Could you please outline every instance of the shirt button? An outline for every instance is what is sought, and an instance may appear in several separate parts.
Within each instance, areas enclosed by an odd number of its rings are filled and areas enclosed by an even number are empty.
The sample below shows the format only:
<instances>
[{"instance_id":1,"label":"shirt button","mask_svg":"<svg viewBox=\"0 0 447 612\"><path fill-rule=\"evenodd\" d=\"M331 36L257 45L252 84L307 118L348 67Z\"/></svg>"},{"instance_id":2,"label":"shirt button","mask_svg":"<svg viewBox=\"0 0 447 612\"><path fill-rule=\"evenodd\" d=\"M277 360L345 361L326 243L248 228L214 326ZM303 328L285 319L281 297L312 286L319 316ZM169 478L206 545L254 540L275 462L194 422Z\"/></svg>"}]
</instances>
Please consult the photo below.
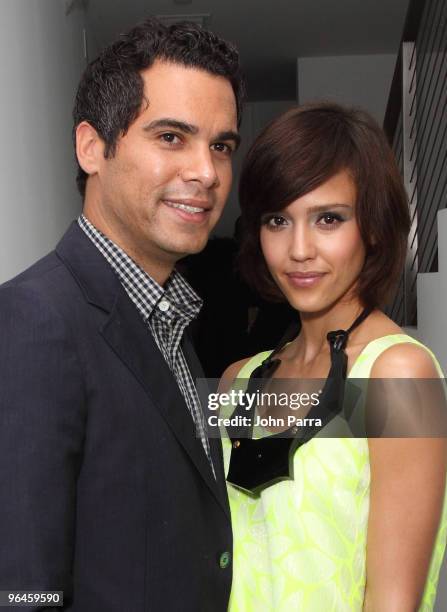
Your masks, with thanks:
<instances>
[{"instance_id":1,"label":"shirt button","mask_svg":"<svg viewBox=\"0 0 447 612\"><path fill-rule=\"evenodd\" d=\"M170 305L168 301L163 299L159 302L158 307L162 312L165 312L169 310L170 306Z\"/></svg>"},{"instance_id":2,"label":"shirt button","mask_svg":"<svg viewBox=\"0 0 447 612\"><path fill-rule=\"evenodd\" d=\"M231 558L231 556L230 552L226 551L220 555L219 561L219 565L221 569L225 569L229 566Z\"/></svg>"}]
</instances>

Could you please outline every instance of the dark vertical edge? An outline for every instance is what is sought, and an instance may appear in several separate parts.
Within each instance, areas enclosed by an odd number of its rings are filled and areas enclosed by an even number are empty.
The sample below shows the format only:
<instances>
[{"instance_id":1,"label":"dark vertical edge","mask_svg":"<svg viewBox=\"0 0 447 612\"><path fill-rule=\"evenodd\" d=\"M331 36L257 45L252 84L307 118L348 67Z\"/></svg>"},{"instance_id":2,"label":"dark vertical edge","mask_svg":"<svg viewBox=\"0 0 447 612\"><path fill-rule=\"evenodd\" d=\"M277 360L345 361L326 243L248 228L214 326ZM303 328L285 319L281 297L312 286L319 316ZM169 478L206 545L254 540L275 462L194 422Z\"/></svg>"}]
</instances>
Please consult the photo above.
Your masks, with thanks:
<instances>
[{"instance_id":1,"label":"dark vertical edge","mask_svg":"<svg viewBox=\"0 0 447 612\"><path fill-rule=\"evenodd\" d=\"M410 0L406 16L395 68L391 85L383 126L385 132L390 143L392 143L402 104L402 66L401 47L403 42L416 40L420 23L425 7L427 0Z\"/></svg>"}]
</instances>

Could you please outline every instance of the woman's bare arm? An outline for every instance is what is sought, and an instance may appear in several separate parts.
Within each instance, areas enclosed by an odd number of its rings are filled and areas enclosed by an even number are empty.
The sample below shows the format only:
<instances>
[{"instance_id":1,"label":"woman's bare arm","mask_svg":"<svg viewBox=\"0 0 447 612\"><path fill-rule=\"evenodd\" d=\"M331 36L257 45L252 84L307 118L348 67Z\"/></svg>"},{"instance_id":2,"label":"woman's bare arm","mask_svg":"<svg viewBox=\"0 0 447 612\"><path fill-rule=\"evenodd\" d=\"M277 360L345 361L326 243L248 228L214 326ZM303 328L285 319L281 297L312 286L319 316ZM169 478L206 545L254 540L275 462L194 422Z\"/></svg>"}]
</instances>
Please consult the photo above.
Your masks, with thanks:
<instances>
[{"instance_id":1,"label":"woman's bare arm","mask_svg":"<svg viewBox=\"0 0 447 612\"><path fill-rule=\"evenodd\" d=\"M369 443L371 474L370 508L367 541L365 612L413 612L417 610L422 596L443 504L447 465L447 446L445 438L370 438ZM387 350L377 359L371 374L371 378L437 378L438 374L430 355L421 347L409 344L395 346Z\"/></svg>"}]
</instances>

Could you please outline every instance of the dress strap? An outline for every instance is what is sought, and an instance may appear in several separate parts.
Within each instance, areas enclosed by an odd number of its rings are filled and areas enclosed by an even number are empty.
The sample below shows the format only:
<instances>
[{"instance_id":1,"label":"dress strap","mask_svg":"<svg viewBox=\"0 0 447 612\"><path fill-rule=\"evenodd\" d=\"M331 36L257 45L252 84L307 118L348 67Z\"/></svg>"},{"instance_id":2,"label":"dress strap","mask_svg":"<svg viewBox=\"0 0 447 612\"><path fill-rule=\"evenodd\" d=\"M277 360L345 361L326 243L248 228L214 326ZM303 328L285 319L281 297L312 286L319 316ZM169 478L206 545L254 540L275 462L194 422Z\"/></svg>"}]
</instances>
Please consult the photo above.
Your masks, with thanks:
<instances>
[{"instance_id":1,"label":"dress strap","mask_svg":"<svg viewBox=\"0 0 447 612\"><path fill-rule=\"evenodd\" d=\"M255 369L266 359L272 354L272 350L267 350L269 351L264 351L257 354L250 358L242 367L237 374L236 378L243 379L248 379L252 373L254 369Z\"/></svg>"}]
</instances>

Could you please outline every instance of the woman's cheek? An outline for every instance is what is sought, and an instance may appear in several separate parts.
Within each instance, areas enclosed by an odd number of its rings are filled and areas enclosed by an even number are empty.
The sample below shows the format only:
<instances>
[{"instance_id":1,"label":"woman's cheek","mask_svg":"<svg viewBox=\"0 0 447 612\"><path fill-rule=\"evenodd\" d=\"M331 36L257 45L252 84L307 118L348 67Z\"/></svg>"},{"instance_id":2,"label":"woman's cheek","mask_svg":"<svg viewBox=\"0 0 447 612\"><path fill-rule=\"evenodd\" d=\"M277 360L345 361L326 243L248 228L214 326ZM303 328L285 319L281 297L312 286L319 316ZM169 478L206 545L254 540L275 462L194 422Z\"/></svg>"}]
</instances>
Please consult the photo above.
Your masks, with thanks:
<instances>
[{"instance_id":1,"label":"woman's cheek","mask_svg":"<svg viewBox=\"0 0 447 612\"><path fill-rule=\"evenodd\" d=\"M279 262L283 259L284 241L279 239L281 231L275 232L265 229L261 230L260 240L261 247L267 266L271 271L279 266Z\"/></svg>"}]
</instances>

